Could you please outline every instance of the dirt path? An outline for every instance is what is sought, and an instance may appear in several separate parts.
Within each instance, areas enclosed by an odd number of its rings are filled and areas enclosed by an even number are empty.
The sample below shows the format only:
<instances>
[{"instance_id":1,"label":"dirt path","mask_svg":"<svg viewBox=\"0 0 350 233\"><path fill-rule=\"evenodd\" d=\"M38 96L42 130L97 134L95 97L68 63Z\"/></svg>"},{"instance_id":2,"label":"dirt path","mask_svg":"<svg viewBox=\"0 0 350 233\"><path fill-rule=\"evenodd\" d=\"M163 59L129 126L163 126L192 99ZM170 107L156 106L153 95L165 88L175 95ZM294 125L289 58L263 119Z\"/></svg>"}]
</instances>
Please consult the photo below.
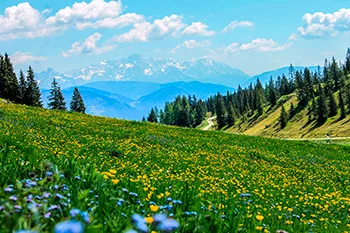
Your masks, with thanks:
<instances>
[{"instance_id":1,"label":"dirt path","mask_svg":"<svg viewBox=\"0 0 350 233\"><path fill-rule=\"evenodd\" d=\"M209 125L203 128L204 131L208 131L214 124L213 120L216 119L216 116L212 117L211 117L207 119L207 121Z\"/></svg>"}]
</instances>

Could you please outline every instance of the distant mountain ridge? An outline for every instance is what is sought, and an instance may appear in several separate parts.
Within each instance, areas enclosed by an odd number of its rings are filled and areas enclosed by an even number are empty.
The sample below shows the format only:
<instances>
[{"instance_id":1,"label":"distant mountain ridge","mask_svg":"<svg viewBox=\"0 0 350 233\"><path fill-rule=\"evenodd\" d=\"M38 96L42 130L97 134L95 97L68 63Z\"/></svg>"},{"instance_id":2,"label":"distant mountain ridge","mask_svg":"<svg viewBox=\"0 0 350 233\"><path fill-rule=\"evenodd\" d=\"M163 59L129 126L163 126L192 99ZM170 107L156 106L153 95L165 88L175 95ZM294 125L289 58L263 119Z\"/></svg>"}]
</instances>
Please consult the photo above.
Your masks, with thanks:
<instances>
[{"instance_id":1,"label":"distant mountain ridge","mask_svg":"<svg viewBox=\"0 0 350 233\"><path fill-rule=\"evenodd\" d=\"M201 83L196 81L190 82L176 82L163 84L143 82L115 82L107 81L103 82L89 83L84 86L77 86L83 98L87 108L86 112L93 115L133 120L141 120L143 116L147 116L147 115L153 107L163 108L166 102L172 101L179 95L194 95L198 98L205 99L218 92L225 93L228 91L233 91L235 89L221 85L205 83ZM64 96L68 107L74 90L73 86L62 90ZM42 89L42 97L45 108L47 105L50 90L46 89Z\"/></svg>"},{"instance_id":2,"label":"distant mountain ridge","mask_svg":"<svg viewBox=\"0 0 350 233\"><path fill-rule=\"evenodd\" d=\"M53 78L56 78L61 87L65 88L74 86L78 86L93 82L108 81L133 81L142 82L165 83L180 81L195 81L225 85L231 87L235 87L243 81L246 81L251 77L242 71L231 67L223 63L216 61L209 57L190 62L179 62L172 58L166 59L156 59L150 58L146 59L135 53L129 57L118 60L106 60L102 61L98 64L93 65L80 69L73 70L65 73L60 73L50 68L46 71L35 74L40 87L46 89L50 88Z\"/></svg>"}]
</instances>

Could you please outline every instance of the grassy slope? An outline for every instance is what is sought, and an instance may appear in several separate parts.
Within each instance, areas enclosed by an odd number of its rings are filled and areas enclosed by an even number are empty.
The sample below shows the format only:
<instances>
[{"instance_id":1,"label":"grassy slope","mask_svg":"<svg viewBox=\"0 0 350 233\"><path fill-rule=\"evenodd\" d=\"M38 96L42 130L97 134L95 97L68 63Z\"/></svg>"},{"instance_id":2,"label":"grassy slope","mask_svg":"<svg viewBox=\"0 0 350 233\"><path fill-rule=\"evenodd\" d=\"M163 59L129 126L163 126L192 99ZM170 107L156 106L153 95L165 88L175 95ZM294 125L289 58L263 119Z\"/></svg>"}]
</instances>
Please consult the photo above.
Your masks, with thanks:
<instances>
[{"instance_id":1,"label":"grassy slope","mask_svg":"<svg viewBox=\"0 0 350 233\"><path fill-rule=\"evenodd\" d=\"M102 232L102 225L105 232L119 232L130 225L130 216L143 210L150 215L150 210L147 203L151 200L160 205L165 205L167 196L183 201L182 205L170 211L181 224L181 232L251 232L264 224L270 232L282 229L292 232L344 232L347 228L350 187L350 176L349 172L350 148L337 145L316 144L308 142L285 141L265 138L226 134L219 132L203 132L199 130L171 127L75 114L45 110L10 104L0 103L0 173L8 176L0 176L0 190L9 184L28 177L29 172L39 173L42 161L51 161L66 175L68 186L93 190L99 197L99 204L92 209L93 223ZM144 207L131 201L121 207L116 206L116 201L120 198L131 200L127 193L121 192L122 187L136 193ZM80 208L88 208L90 201L81 201L77 193L73 191L71 208L80 203ZM0 211L0 232L8 218L3 218ZM77 174L88 182L79 184L74 178ZM52 219L42 232L52 232L48 228L56 220ZM0 191L0 204L9 198ZM189 218L184 211L194 211L198 214ZM106 180L95 178L102 172L106 172ZM248 199L239 197L241 193L251 193ZM217 211L210 212L204 208L213 205ZM265 216L262 221L256 220L258 215ZM312 220L316 222L315 226L306 223ZM327 218L326 222L321 223L319 218ZM66 216L68 210L64 210L61 217ZM112 168L116 171L108 173ZM117 183L113 186L112 179ZM122 212L127 218L121 217Z\"/></svg>"},{"instance_id":2,"label":"grassy slope","mask_svg":"<svg viewBox=\"0 0 350 233\"><path fill-rule=\"evenodd\" d=\"M348 115L344 120L339 120L340 112L335 117L329 118L327 122L321 126L317 126L315 121L311 122L308 122L308 117L306 108L297 113L289 122L286 128L281 131L279 124L279 119L281 111L281 105L278 107L271 110L265 109L265 113L257 119L252 118L248 120L249 124L245 123L240 126L238 125L225 130L231 133L243 133L249 135L285 138L325 138L327 134L331 134L334 137L350 137L350 116ZM291 95L283 97L287 100L284 105L287 112L289 111L291 102L297 107L297 98L295 94L291 94ZM336 101L338 98L338 92L335 95Z\"/></svg>"}]
</instances>

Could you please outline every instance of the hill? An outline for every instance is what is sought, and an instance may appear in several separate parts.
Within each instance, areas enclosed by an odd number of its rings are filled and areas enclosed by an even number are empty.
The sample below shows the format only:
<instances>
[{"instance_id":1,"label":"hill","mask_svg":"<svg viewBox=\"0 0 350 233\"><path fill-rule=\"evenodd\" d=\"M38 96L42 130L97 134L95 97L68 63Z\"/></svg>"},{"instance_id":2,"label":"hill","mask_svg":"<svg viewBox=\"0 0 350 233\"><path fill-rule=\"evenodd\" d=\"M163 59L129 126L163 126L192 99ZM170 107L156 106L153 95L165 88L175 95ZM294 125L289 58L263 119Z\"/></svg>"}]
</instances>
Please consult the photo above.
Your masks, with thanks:
<instances>
[{"instance_id":1,"label":"hill","mask_svg":"<svg viewBox=\"0 0 350 233\"><path fill-rule=\"evenodd\" d=\"M349 166L350 148L339 145L316 144L309 142L276 140L272 139L172 127L55 111L10 104L0 101L0 174L7 174L0 176L0 232L10 232L25 228L39 230L43 233L51 232L56 223L73 217L85 222L87 232L121 232L132 227L155 230L158 223L149 224L160 216L155 213L163 213L179 222L181 227L175 232L251 232L284 230L288 232L343 232L348 230L350 181ZM147 221L142 226L134 221ZM32 200L38 206L33 209Z\"/></svg>"}]
</instances>

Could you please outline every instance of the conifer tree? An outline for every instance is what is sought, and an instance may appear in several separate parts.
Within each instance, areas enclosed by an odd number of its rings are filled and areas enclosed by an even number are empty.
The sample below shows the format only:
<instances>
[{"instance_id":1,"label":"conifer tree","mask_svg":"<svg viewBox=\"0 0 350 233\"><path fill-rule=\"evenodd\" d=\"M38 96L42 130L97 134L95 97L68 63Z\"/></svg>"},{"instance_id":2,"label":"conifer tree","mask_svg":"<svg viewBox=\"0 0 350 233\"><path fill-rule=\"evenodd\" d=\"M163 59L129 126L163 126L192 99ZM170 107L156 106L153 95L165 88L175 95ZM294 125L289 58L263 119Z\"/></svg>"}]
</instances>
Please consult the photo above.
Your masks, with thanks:
<instances>
[{"instance_id":1,"label":"conifer tree","mask_svg":"<svg viewBox=\"0 0 350 233\"><path fill-rule=\"evenodd\" d=\"M86 109L83 99L77 87L75 87L74 90L72 98L70 105L70 110L74 112L85 113Z\"/></svg>"},{"instance_id":2,"label":"conifer tree","mask_svg":"<svg viewBox=\"0 0 350 233\"><path fill-rule=\"evenodd\" d=\"M48 105L49 109L57 110L61 110L65 111L66 109L66 105L63 94L62 93L60 87L57 82L55 78L54 78L51 89L50 94L49 98L48 96L49 101Z\"/></svg>"},{"instance_id":3,"label":"conifer tree","mask_svg":"<svg viewBox=\"0 0 350 233\"><path fill-rule=\"evenodd\" d=\"M284 105L282 105L282 109L281 111L280 118L279 120L281 129L284 129L286 126L288 122L288 115L284 107Z\"/></svg>"},{"instance_id":4,"label":"conifer tree","mask_svg":"<svg viewBox=\"0 0 350 233\"><path fill-rule=\"evenodd\" d=\"M296 109L295 108L293 103L291 103L289 113L289 119L293 118L293 117L295 114Z\"/></svg>"},{"instance_id":5,"label":"conifer tree","mask_svg":"<svg viewBox=\"0 0 350 233\"><path fill-rule=\"evenodd\" d=\"M144 116L141 121L142 122L146 122L146 120Z\"/></svg>"},{"instance_id":6,"label":"conifer tree","mask_svg":"<svg viewBox=\"0 0 350 233\"><path fill-rule=\"evenodd\" d=\"M4 60L2 55L0 53L0 98L3 98L4 86L4 72L5 74L4 65Z\"/></svg>"},{"instance_id":7,"label":"conifer tree","mask_svg":"<svg viewBox=\"0 0 350 233\"><path fill-rule=\"evenodd\" d=\"M235 123L235 116L234 109L232 103L230 103L228 104L227 113L227 123L229 126L233 126Z\"/></svg>"},{"instance_id":8,"label":"conifer tree","mask_svg":"<svg viewBox=\"0 0 350 233\"><path fill-rule=\"evenodd\" d=\"M337 115L338 111L338 107L336 102L332 91L330 89L329 93L329 97L328 95L329 101L329 117L333 117L333 116Z\"/></svg>"},{"instance_id":9,"label":"conifer tree","mask_svg":"<svg viewBox=\"0 0 350 233\"><path fill-rule=\"evenodd\" d=\"M270 79L268 87L268 101L270 102L271 106L274 106L277 102L277 95L276 91L272 77L270 77Z\"/></svg>"},{"instance_id":10,"label":"conifer tree","mask_svg":"<svg viewBox=\"0 0 350 233\"><path fill-rule=\"evenodd\" d=\"M216 111L218 127L219 129L223 128L226 124L227 123L226 118L226 109L224 104L223 97L219 94L217 95L216 106Z\"/></svg>"},{"instance_id":11,"label":"conifer tree","mask_svg":"<svg viewBox=\"0 0 350 233\"><path fill-rule=\"evenodd\" d=\"M26 83L26 88L24 100L24 103L29 106L42 107L41 96L40 90L36 81L35 82L34 72L31 67L30 65L29 68L27 72Z\"/></svg>"},{"instance_id":12,"label":"conifer tree","mask_svg":"<svg viewBox=\"0 0 350 233\"><path fill-rule=\"evenodd\" d=\"M20 74L19 82L20 88L20 103L25 104L26 101L25 100L27 87L27 83L24 75L21 69Z\"/></svg>"},{"instance_id":13,"label":"conifer tree","mask_svg":"<svg viewBox=\"0 0 350 233\"><path fill-rule=\"evenodd\" d=\"M321 85L322 84L319 84L318 89L318 96L317 113L317 123L320 125L324 123L327 119L328 115L328 108L325 94L323 89Z\"/></svg>"},{"instance_id":14,"label":"conifer tree","mask_svg":"<svg viewBox=\"0 0 350 233\"><path fill-rule=\"evenodd\" d=\"M161 124L165 124L164 119L165 119L165 115L163 110L161 108L160 112L159 117L160 115L159 119L160 117L160 122Z\"/></svg>"},{"instance_id":15,"label":"conifer tree","mask_svg":"<svg viewBox=\"0 0 350 233\"><path fill-rule=\"evenodd\" d=\"M257 83L255 89L255 102L256 108L258 112L258 114L259 116L263 114L263 88L258 78Z\"/></svg>"},{"instance_id":16,"label":"conifer tree","mask_svg":"<svg viewBox=\"0 0 350 233\"><path fill-rule=\"evenodd\" d=\"M2 98L8 99L8 100L16 102L20 102L20 87L12 64L9 55L6 53L1 66L2 70Z\"/></svg>"},{"instance_id":17,"label":"conifer tree","mask_svg":"<svg viewBox=\"0 0 350 233\"><path fill-rule=\"evenodd\" d=\"M348 48L346 56L345 64L344 68L345 66L345 74L350 74L350 48Z\"/></svg>"},{"instance_id":18,"label":"conifer tree","mask_svg":"<svg viewBox=\"0 0 350 233\"><path fill-rule=\"evenodd\" d=\"M155 108L152 108L150 113L147 119L148 122L157 123L158 123L158 121L156 113L154 109Z\"/></svg>"},{"instance_id":19,"label":"conifer tree","mask_svg":"<svg viewBox=\"0 0 350 233\"><path fill-rule=\"evenodd\" d=\"M340 89L339 94L339 108L340 106L341 114L340 119L344 119L346 116L345 105L343 95L343 89Z\"/></svg>"}]
</instances>

